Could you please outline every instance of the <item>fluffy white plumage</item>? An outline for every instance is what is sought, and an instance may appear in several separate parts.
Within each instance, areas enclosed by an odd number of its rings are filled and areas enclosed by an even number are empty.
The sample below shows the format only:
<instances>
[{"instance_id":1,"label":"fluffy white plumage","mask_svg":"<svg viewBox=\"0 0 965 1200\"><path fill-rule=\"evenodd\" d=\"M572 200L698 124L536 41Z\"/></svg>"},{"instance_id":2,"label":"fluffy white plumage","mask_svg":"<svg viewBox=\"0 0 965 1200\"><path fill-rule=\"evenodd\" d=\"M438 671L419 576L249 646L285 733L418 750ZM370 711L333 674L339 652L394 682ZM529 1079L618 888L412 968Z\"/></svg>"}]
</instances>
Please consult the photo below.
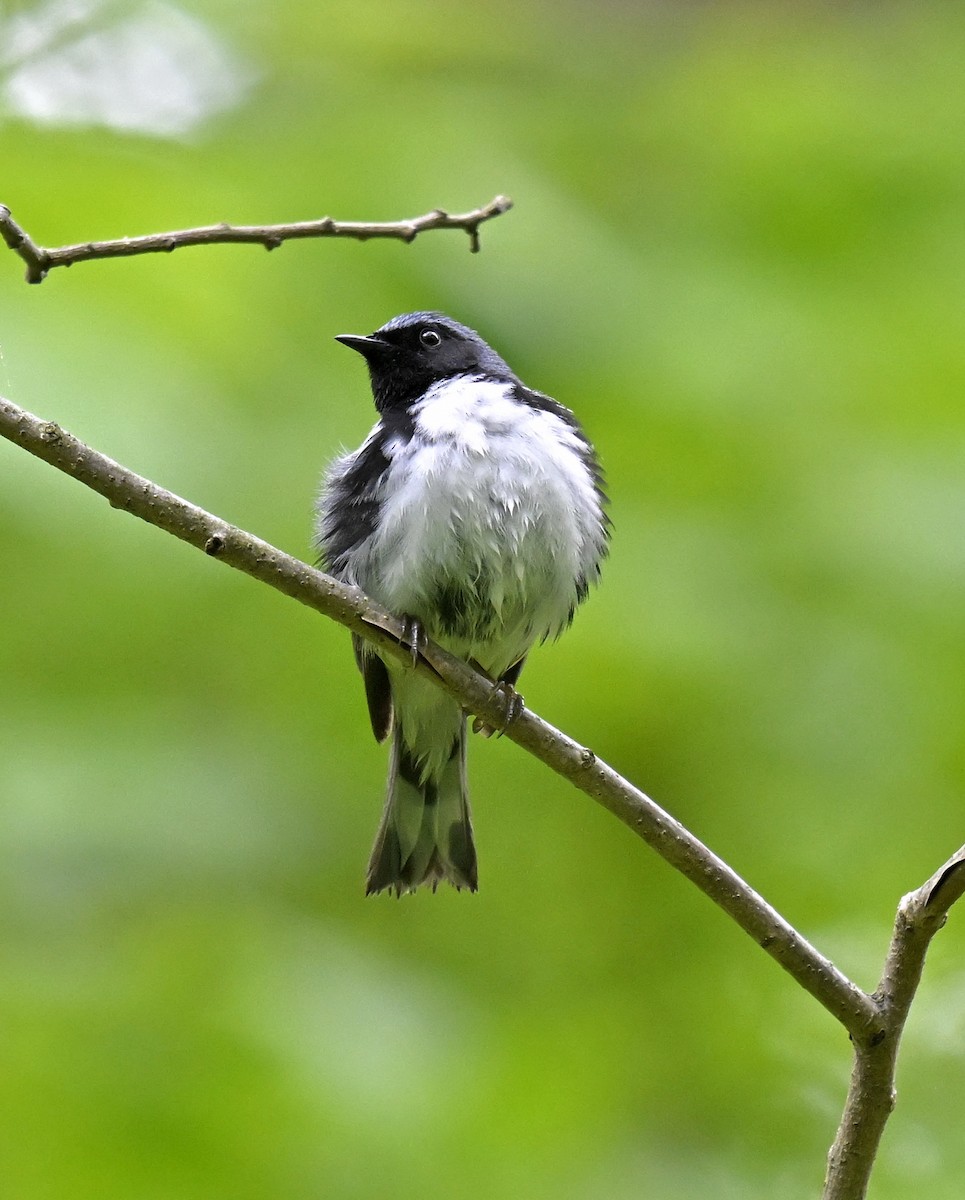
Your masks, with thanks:
<instances>
[{"instance_id":1,"label":"fluffy white plumage","mask_svg":"<svg viewBox=\"0 0 965 1200\"><path fill-rule=\"evenodd\" d=\"M553 413L514 401L509 384L464 376L435 385L413 407L412 439L389 438L383 450L390 463L381 488L380 520L374 533L352 558L354 582L392 611L420 616L429 634L460 656L473 658L492 675L499 676L534 643L564 630L578 601L576 581L589 579L603 551L604 529L599 496L574 429ZM459 579L479 606L477 627L455 632L446 630L433 608L441 583Z\"/></svg>"}]
</instances>

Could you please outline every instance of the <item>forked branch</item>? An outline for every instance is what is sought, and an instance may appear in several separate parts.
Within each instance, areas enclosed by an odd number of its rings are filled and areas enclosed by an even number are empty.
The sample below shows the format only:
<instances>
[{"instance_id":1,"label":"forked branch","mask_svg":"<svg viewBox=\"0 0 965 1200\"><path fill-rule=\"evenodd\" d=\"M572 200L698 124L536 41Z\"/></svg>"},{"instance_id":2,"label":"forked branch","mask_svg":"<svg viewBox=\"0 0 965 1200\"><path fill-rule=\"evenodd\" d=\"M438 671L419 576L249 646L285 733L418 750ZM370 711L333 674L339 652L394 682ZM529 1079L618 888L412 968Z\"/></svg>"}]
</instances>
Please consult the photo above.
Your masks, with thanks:
<instances>
[{"instance_id":1,"label":"forked branch","mask_svg":"<svg viewBox=\"0 0 965 1200\"><path fill-rule=\"evenodd\" d=\"M932 938L944 925L950 907L965 894L965 845L919 889L905 896L899 904L892 939L881 981L873 997L882 1019L881 1029L867 1039L854 1038L854 1062L844 1114L829 1155L823 1200L863 1200L884 1129L895 1103L895 1070L901 1035L922 974L925 958Z\"/></svg>"}]
</instances>

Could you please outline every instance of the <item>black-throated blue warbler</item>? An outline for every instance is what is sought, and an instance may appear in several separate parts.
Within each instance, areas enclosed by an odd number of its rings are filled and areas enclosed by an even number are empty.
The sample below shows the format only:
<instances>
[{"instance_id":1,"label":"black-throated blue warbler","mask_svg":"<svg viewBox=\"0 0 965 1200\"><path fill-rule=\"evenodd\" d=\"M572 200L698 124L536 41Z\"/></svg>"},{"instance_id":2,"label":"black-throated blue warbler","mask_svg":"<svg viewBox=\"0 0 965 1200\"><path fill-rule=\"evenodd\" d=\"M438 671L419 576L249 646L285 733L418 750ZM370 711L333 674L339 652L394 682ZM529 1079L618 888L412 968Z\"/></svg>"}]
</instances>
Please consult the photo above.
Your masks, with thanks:
<instances>
[{"instance_id":1,"label":"black-throated blue warbler","mask_svg":"<svg viewBox=\"0 0 965 1200\"><path fill-rule=\"evenodd\" d=\"M570 410L526 385L475 331L439 313L418 312L396 317L369 336L341 335L337 340L360 353L367 362L378 420L360 449L337 458L327 472L318 506L316 537L324 567L341 580L356 585L405 621L417 641L422 633L512 690L531 646L563 632L598 575L609 539L602 476L593 448ZM466 782L466 717L461 707L432 683L356 638L354 644L376 739L392 736L386 804L368 868L367 893L394 890L397 895L446 880L457 888L477 889L477 862Z\"/></svg>"}]
</instances>

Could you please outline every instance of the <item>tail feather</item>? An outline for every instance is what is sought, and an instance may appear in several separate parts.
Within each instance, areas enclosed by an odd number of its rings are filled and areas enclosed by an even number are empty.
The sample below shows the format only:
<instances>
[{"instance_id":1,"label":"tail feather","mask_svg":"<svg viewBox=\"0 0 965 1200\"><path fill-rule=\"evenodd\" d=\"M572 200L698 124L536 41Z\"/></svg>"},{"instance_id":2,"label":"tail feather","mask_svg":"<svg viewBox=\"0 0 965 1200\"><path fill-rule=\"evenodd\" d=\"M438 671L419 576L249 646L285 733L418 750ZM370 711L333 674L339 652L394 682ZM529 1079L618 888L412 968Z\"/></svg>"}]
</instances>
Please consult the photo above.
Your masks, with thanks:
<instances>
[{"instance_id":1,"label":"tail feather","mask_svg":"<svg viewBox=\"0 0 965 1200\"><path fill-rule=\"evenodd\" d=\"M388 889L400 894L413 891L425 883L434 889L443 880L460 889L477 890L477 866L466 780L466 732L464 723L453 743L449 758L436 777L423 778L418 763L403 742L399 728L394 729L386 802L368 869L366 892L371 894Z\"/></svg>"}]
</instances>

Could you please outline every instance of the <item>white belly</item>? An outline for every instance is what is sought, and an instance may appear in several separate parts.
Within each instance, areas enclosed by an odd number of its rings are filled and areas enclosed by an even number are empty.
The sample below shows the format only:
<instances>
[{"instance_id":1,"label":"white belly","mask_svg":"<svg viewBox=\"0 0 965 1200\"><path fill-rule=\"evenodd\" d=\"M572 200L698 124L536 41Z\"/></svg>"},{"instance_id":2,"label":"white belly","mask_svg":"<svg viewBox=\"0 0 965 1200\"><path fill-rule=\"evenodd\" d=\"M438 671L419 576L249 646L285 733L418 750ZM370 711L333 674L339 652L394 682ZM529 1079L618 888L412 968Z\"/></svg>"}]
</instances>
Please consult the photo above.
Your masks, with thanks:
<instances>
[{"instance_id":1,"label":"white belly","mask_svg":"<svg viewBox=\"0 0 965 1200\"><path fill-rule=\"evenodd\" d=\"M414 410L416 449L397 438L386 447L389 461L378 530L357 560L357 583L393 611L420 618L429 634L462 656L473 657L492 674L501 674L536 641L557 635L567 624L578 601L579 581L591 578L603 545L600 503L575 430L555 414L511 400L506 385L463 378L432 389Z\"/></svg>"}]
</instances>

